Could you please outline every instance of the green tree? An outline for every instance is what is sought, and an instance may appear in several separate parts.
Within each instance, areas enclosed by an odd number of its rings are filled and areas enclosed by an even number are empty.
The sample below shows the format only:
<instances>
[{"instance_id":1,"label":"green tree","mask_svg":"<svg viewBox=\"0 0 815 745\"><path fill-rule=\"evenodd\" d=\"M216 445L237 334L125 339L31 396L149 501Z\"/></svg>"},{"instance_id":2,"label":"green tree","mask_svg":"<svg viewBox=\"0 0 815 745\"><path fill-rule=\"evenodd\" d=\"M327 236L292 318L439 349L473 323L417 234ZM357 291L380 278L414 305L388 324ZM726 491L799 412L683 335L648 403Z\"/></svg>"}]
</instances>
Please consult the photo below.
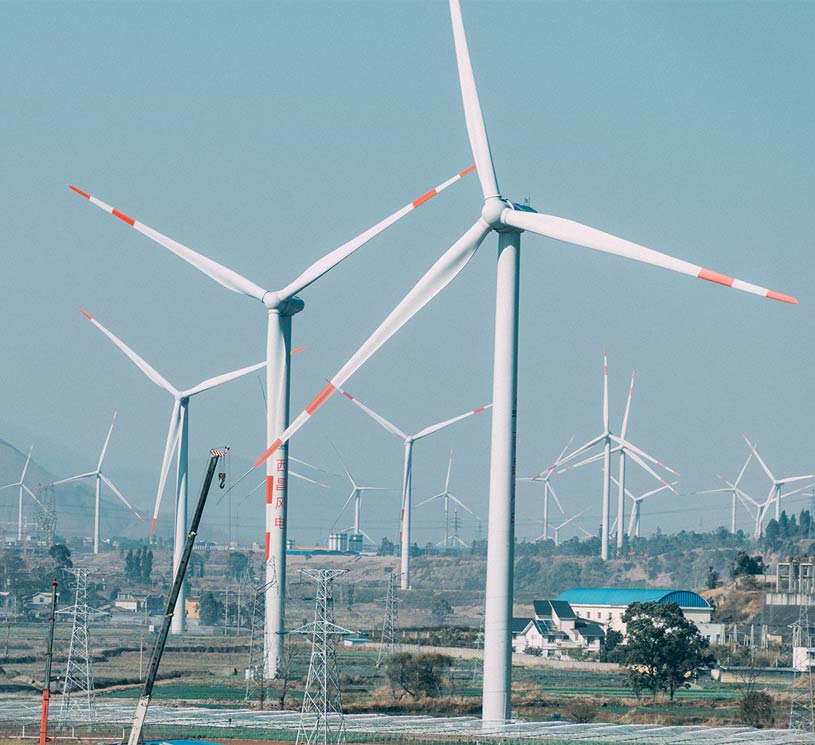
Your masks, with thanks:
<instances>
[{"instance_id":1,"label":"green tree","mask_svg":"<svg viewBox=\"0 0 815 745\"><path fill-rule=\"evenodd\" d=\"M201 598L198 605L198 609L200 621L203 625L210 626L218 625L223 618L224 607L223 603L217 600L212 592L206 592Z\"/></svg>"},{"instance_id":2,"label":"green tree","mask_svg":"<svg viewBox=\"0 0 815 745\"><path fill-rule=\"evenodd\" d=\"M454 611L449 602L444 597L437 596L432 600L430 607L430 614L437 623L442 624Z\"/></svg>"},{"instance_id":3,"label":"green tree","mask_svg":"<svg viewBox=\"0 0 815 745\"><path fill-rule=\"evenodd\" d=\"M153 552L145 547L141 561L141 579L145 582L149 582L153 566Z\"/></svg>"},{"instance_id":4,"label":"green tree","mask_svg":"<svg viewBox=\"0 0 815 745\"><path fill-rule=\"evenodd\" d=\"M230 577L236 580L240 580L248 565L249 561L246 555L243 553L235 551L230 551L228 555L228 571Z\"/></svg>"},{"instance_id":5,"label":"green tree","mask_svg":"<svg viewBox=\"0 0 815 745\"><path fill-rule=\"evenodd\" d=\"M625 662L633 689L638 693L643 690L650 691L654 698L664 690L672 700L676 688L683 684L700 667L711 664L713 660L709 652L707 640L703 638L694 624L686 619L677 603L635 602L628 606L622 618L627 627L627 640L625 644Z\"/></svg>"},{"instance_id":6,"label":"green tree","mask_svg":"<svg viewBox=\"0 0 815 745\"><path fill-rule=\"evenodd\" d=\"M59 568L71 568L73 565L71 558L71 550L64 544L55 544L50 547L48 554L54 561L55 566Z\"/></svg>"},{"instance_id":7,"label":"green tree","mask_svg":"<svg viewBox=\"0 0 815 745\"><path fill-rule=\"evenodd\" d=\"M708 568L706 585L708 589L714 589L719 586L719 581L720 577L719 572L715 570L711 565Z\"/></svg>"},{"instance_id":8,"label":"green tree","mask_svg":"<svg viewBox=\"0 0 815 745\"><path fill-rule=\"evenodd\" d=\"M385 674L394 696L399 699L406 694L414 698L440 696L445 686L444 672L452 666L452 657L436 653L431 653L414 655L406 652L390 656L385 663Z\"/></svg>"},{"instance_id":9,"label":"green tree","mask_svg":"<svg viewBox=\"0 0 815 745\"><path fill-rule=\"evenodd\" d=\"M759 556L750 557L744 550L739 550L736 555L731 565L730 570L731 575L734 579L740 576L761 574L764 570L763 558ZM770 529L768 524L767 530Z\"/></svg>"}]
</instances>

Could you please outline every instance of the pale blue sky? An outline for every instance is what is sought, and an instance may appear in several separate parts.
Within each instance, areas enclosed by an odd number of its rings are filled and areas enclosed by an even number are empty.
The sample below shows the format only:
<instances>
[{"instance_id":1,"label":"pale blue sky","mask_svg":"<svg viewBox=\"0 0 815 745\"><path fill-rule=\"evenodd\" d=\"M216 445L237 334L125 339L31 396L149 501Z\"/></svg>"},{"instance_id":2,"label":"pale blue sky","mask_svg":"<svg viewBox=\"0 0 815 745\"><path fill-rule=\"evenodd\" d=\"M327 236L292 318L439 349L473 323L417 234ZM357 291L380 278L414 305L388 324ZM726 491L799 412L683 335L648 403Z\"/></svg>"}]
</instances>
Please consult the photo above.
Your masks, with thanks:
<instances>
[{"instance_id":1,"label":"pale blue sky","mask_svg":"<svg viewBox=\"0 0 815 745\"><path fill-rule=\"evenodd\" d=\"M462 113L446 2L0 4L4 48L0 95L0 224L3 228L4 390L0 435L24 450L33 438L42 465L65 475L94 461L114 407L121 417L109 451L109 473L143 508L151 506L171 402L78 314L83 306L181 387L264 358L265 318L260 304L228 292L141 235L70 193L70 182L271 289L284 285L308 263L471 163ZM813 382L812 138L815 7L812 3L463 2L463 13L500 184L506 195L706 266L801 298L791 307L530 235L523 241L518 463L521 475L542 469L572 433L585 440L600 429L602 347L609 346L613 421L619 423L631 368L638 370L630 438L682 472L685 491L717 487L716 472L735 475L747 454L740 433L756 440L768 463L784 475L813 471ZM495 237L491 237L462 275L349 382L348 389L404 429L414 430L490 400ZM481 203L473 176L420 209L304 293L306 309L295 321L294 343L310 347L293 365L292 409L300 410L448 245L474 220ZM292 443L291 454L340 470L325 437L335 440L361 482L398 487L402 448L344 400L333 400ZM252 377L192 403L192 463L199 471L210 446L232 444L235 475L263 449L263 427L259 385ZM416 496L440 490L450 446L457 449L451 488L485 517L489 419L482 415L416 447ZM323 537L349 490L338 478L329 492L296 486L290 505L290 536L303 543ZM713 527L729 520L726 499L701 511L703 499L654 498L664 529ZM593 509L581 524L592 530L599 517L600 470L558 482L569 510ZM397 533L398 495L371 496L363 523L374 538ZM519 536L533 539L539 528L522 521L540 510L534 490L522 485L518 494ZM262 538L260 496L245 501L235 522ZM438 510L416 515L416 540L439 540ZM750 467L747 486L758 498L769 488L758 468ZM643 526L651 531L658 521L644 508ZM642 491L651 483L637 474L631 484Z\"/></svg>"}]
</instances>

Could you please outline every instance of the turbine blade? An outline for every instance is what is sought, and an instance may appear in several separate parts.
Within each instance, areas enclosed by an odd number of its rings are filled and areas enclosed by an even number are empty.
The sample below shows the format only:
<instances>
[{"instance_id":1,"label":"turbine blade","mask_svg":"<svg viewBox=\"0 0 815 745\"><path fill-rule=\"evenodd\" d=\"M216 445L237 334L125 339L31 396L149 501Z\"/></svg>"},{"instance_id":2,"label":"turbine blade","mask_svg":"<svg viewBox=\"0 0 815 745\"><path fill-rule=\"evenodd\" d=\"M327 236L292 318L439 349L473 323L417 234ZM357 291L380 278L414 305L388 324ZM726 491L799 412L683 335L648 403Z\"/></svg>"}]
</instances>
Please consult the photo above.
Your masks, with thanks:
<instances>
[{"instance_id":1,"label":"turbine blade","mask_svg":"<svg viewBox=\"0 0 815 745\"><path fill-rule=\"evenodd\" d=\"M422 430L413 437L414 441L428 436L457 422L491 408L492 404L490 403L447 420L429 426Z\"/></svg>"},{"instance_id":2,"label":"turbine blade","mask_svg":"<svg viewBox=\"0 0 815 745\"><path fill-rule=\"evenodd\" d=\"M26 492L35 502L37 504L45 511L45 507L41 501L37 497L32 490L25 485L20 483L21 488L26 491Z\"/></svg>"},{"instance_id":3,"label":"turbine blade","mask_svg":"<svg viewBox=\"0 0 815 745\"><path fill-rule=\"evenodd\" d=\"M608 374L607 353L604 347L603 354L603 404L603 420L604 432L609 432L609 415L608 392Z\"/></svg>"},{"instance_id":4,"label":"turbine blade","mask_svg":"<svg viewBox=\"0 0 815 745\"><path fill-rule=\"evenodd\" d=\"M621 430L621 437L625 439L627 430L630 408L632 397L635 378L635 373L633 370L630 383L627 401L624 414Z\"/></svg>"},{"instance_id":5,"label":"turbine blade","mask_svg":"<svg viewBox=\"0 0 815 745\"><path fill-rule=\"evenodd\" d=\"M557 495L555 490L552 485L551 482L547 481L546 486L549 490L555 502L561 513L561 514L565 514L565 511Z\"/></svg>"},{"instance_id":6,"label":"turbine blade","mask_svg":"<svg viewBox=\"0 0 815 745\"><path fill-rule=\"evenodd\" d=\"M573 434L568 441L558 456L557 460L554 462L558 463L564 455L570 446L574 439L575 435Z\"/></svg>"},{"instance_id":7,"label":"turbine blade","mask_svg":"<svg viewBox=\"0 0 815 745\"><path fill-rule=\"evenodd\" d=\"M69 188L102 209L113 215L178 256L223 286L237 293L246 295L262 301L266 291L262 288L234 271L164 235L70 184Z\"/></svg>"},{"instance_id":8,"label":"turbine blade","mask_svg":"<svg viewBox=\"0 0 815 745\"><path fill-rule=\"evenodd\" d=\"M419 507L429 503L442 497L446 496L444 492L425 499L417 504L417 507Z\"/></svg>"},{"instance_id":9,"label":"turbine blade","mask_svg":"<svg viewBox=\"0 0 815 745\"><path fill-rule=\"evenodd\" d=\"M625 450L629 453L634 452L642 458L649 461L661 468L678 477L682 475L676 471L639 448L629 441L611 434L611 439L616 442Z\"/></svg>"},{"instance_id":10,"label":"turbine blade","mask_svg":"<svg viewBox=\"0 0 815 745\"><path fill-rule=\"evenodd\" d=\"M383 417L372 410L342 388L338 387L337 389L342 395L353 403L381 426L388 432L398 437L404 441L409 437L397 427Z\"/></svg>"},{"instance_id":11,"label":"turbine blade","mask_svg":"<svg viewBox=\"0 0 815 745\"><path fill-rule=\"evenodd\" d=\"M80 310L83 316L87 319L105 335L155 384L163 388L175 396L178 392L161 374L128 346L94 318L84 310Z\"/></svg>"},{"instance_id":12,"label":"turbine blade","mask_svg":"<svg viewBox=\"0 0 815 745\"><path fill-rule=\"evenodd\" d=\"M659 487L647 492L640 495L636 500L640 501L644 500L653 495L659 492L672 487L679 483L678 481L675 481L670 484L665 484Z\"/></svg>"},{"instance_id":13,"label":"turbine blade","mask_svg":"<svg viewBox=\"0 0 815 745\"><path fill-rule=\"evenodd\" d=\"M772 473L763 460L759 454L755 446L743 435L743 438L747 444L750 449L752 453L756 458L770 480L775 484L776 480Z\"/></svg>"},{"instance_id":14,"label":"turbine blade","mask_svg":"<svg viewBox=\"0 0 815 745\"><path fill-rule=\"evenodd\" d=\"M538 213L507 209L501 214L501 221L508 226L536 233L543 236L635 260L772 299L792 304L797 304L797 299L732 277L721 274L653 250L570 220Z\"/></svg>"},{"instance_id":15,"label":"turbine blade","mask_svg":"<svg viewBox=\"0 0 815 745\"><path fill-rule=\"evenodd\" d=\"M792 483L807 480L815 479L815 474L811 474L805 475L800 476L781 479L781 482L784 484Z\"/></svg>"},{"instance_id":16,"label":"turbine blade","mask_svg":"<svg viewBox=\"0 0 815 745\"><path fill-rule=\"evenodd\" d=\"M292 282L279 292L281 297L287 298L299 293L362 246L406 215L429 200L454 183L458 181L474 170L476 166L471 166L446 181L440 184L387 217L355 238L327 254L314 263Z\"/></svg>"},{"instance_id":17,"label":"turbine blade","mask_svg":"<svg viewBox=\"0 0 815 745\"><path fill-rule=\"evenodd\" d=\"M126 499L110 479L101 473L99 475L102 480L114 493L130 510L142 523L144 520L140 514L135 509Z\"/></svg>"},{"instance_id":18,"label":"turbine blade","mask_svg":"<svg viewBox=\"0 0 815 745\"><path fill-rule=\"evenodd\" d=\"M488 140L469 54L459 0L450 0L450 9L459 77L467 130L471 148L476 165L484 199L500 196Z\"/></svg>"},{"instance_id":19,"label":"turbine blade","mask_svg":"<svg viewBox=\"0 0 815 745\"><path fill-rule=\"evenodd\" d=\"M453 455L453 451L451 448L450 454L445 482L445 486L444 490L446 494L449 488L449 484L451 472Z\"/></svg>"},{"instance_id":20,"label":"turbine blade","mask_svg":"<svg viewBox=\"0 0 815 745\"><path fill-rule=\"evenodd\" d=\"M307 482L324 488L328 488L328 485L300 474L290 469L288 472L291 476Z\"/></svg>"},{"instance_id":21,"label":"turbine blade","mask_svg":"<svg viewBox=\"0 0 815 745\"><path fill-rule=\"evenodd\" d=\"M155 533L156 525L160 506L173 454L177 445L181 430L180 403L176 398L171 414L162 462L159 481L157 489L155 506L151 526L151 535Z\"/></svg>"},{"instance_id":22,"label":"turbine blade","mask_svg":"<svg viewBox=\"0 0 815 745\"><path fill-rule=\"evenodd\" d=\"M452 494L446 494L450 499L461 507L474 517L479 517L457 497Z\"/></svg>"},{"instance_id":23,"label":"turbine blade","mask_svg":"<svg viewBox=\"0 0 815 745\"><path fill-rule=\"evenodd\" d=\"M480 219L436 262L350 359L305 409L256 461L254 466L258 467L284 443L288 441L323 404L389 339L409 320L453 280L469 261L490 230L485 221Z\"/></svg>"},{"instance_id":24,"label":"turbine blade","mask_svg":"<svg viewBox=\"0 0 815 745\"><path fill-rule=\"evenodd\" d=\"M561 469L556 472L560 473L565 469L560 468L593 447L601 442L605 439L605 435L599 435L579 447L568 455L559 459L556 463L548 467L545 471L541 472L540 476L552 471L557 468Z\"/></svg>"},{"instance_id":25,"label":"turbine blade","mask_svg":"<svg viewBox=\"0 0 815 745\"><path fill-rule=\"evenodd\" d=\"M356 490L357 486L355 482L338 449L330 439L329 442L336 453L339 459L347 477L352 485L352 487Z\"/></svg>"},{"instance_id":26,"label":"turbine blade","mask_svg":"<svg viewBox=\"0 0 815 745\"><path fill-rule=\"evenodd\" d=\"M558 531L564 527L579 517L588 512L588 509L584 509L584 510L568 519L565 522L558 526Z\"/></svg>"},{"instance_id":27,"label":"turbine blade","mask_svg":"<svg viewBox=\"0 0 815 745\"><path fill-rule=\"evenodd\" d=\"M672 491L675 495L679 496L679 493L675 490L673 486L663 479L634 451L629 451L628 455L642 468L654 478Z\"/></svg>"},{"instance_id":28,"label":"turbine blade","mask_svg":"<svg viewBox=\"0 0 815 745\"><path fill-rule=\"evenodd\" d=\"M313 470L333 476L337 476L337 473L331 472L290 455L289 460L291 461L307 467Z\"/></svg>"},{"instance_id":29,"label":"turbine blade","mask_svg":"<svg viewBox=\"0 0 815 745\"><path fill-rule=\"evenodd\" d=\"M205 391L265 367L265 361L205 380L189 390L182 392L182 397L189 397Z\"/></svg>"},{"instance_id":30,"label":"turbine blade","mask_svg":"<svg viewBox=\"0 0 815 745\"><path fill-rule=\"evenodd\" d=\"M737 487L741 480L752 457L752 452L751 452L745 462L734 484Z\"/></svg>"},{"instance_id":31,"label":"turbine blade","mask_svg":"<svg viewBox=\"0 0 815 745\"><path fill-rule=\"evenodd\" d=\"M51 486L54 486L79 480L91 477L95 477L97 473L96 471L92 472L89 472L52 482Z\"/></svg>"},{"instance_id":32,"label":"turbine blade","mask_svg":"<svg viewBox=\"0 0 815 745\"><path fill-rule=\"evenodd\" d=\"M103 462L112 432L115 425L118 414L118 409L114 413L114 414L100 455L97 466L97 471L101 470Z\"/></svg>"},{"instance_id":33,"label":"turbine blade","mask_svg":"<svg viewBox=\"0 0 815 745\"><path fill-rule=\"evenodd\" d=\"M562 474L569 471L575 470L584 466L600 460L604 458L604 453L600 452L582 460L576 463L572 463L556 471L556 474Z\"/></svg>"},{"instance_id":34,"label":"turbine blade","mask_svg":"<svg viewBox=\"0 0 815 745\"><path fill-rule=\"evenodd\" d=\"M28 454L25 461L24 466L20 480L20 485L24 482L27 471L31 458L33 450L33 443L30 447Z\"/></svg>"}]
</instances>

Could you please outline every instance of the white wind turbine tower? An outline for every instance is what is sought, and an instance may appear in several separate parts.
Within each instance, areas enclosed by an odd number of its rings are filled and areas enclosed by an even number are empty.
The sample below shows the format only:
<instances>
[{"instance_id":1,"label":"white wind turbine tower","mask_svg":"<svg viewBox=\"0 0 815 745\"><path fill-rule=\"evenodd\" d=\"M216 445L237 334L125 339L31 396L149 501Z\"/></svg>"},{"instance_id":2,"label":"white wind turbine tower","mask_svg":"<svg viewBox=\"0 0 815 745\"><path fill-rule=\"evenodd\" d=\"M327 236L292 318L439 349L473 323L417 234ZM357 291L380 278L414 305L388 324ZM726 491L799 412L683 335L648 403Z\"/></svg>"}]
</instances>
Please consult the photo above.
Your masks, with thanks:
<instances>
[{"instance_id":1,"label":"white wind turbine tower","mask_svg":"<svg viewBox=\"0 0 815 745\"><path fill-rule=\"evenodd\" d=\"M102 471L103 463L113 429L118 415L118 410L114 414L95 470L53 482L53 486L81 480L88 478L94 478L95 484L95 505L94 518L93 551L97 555L99 551L100 505L100 495L102 481L131 511L142 522L142 517L132 506L108 477Z\"/></svg>"},{"instance_id":2,"label":"white wind turbine tower","mask_svg":"<svg viewBox=\"0 0 815 745\"><path fill-rule=\"evenodd\" d=\"M467 129L483 194L483 205L478 219L430 269L315 398L255 463L257 467L278 450L392 335L458 275L490 232L499 233L493 385L493 427L492 431L484 656L483 721L499 726L510 718L511 672L511 633L514 541L515 427L516 416L520 235L524 231L646 263L769 298L795 304L797 299L718 273L566 219L538 213L529 206L511 202L500 195L473 74L458 0L449 0Z\"/></svg>"},{"instance_id":3,"label":"white wind turbine tower","mask_svg":"<svg viewBox=\"0 0 815 745\"><path fill-rule=\"evenodd\" d=\"M363 530L360 523L361 517L361 508L362 496L364 492L373 491L389 491L389 489L382 487L364 486L357 483L351 473L335 446L335 450L341 462L346 475L352 487L352 490L340 511L340 512L329 530L331 532L347 506L353 499L354 503L354 522L352 528L354 534L359 535L364 535L371 544L375 545L375 542L368 533Z\"/></svg>"},{"instance_id":4,"label":"white wind turbine tower","mask_svg":"<svg viewBox=\"0 0 815 745\"><path fill-rule=\"evenodd\" d=\"M636 496L626 487L624 492L632 501L632 509L629 521L627 533L629 536L639 537L640 533L640 510L642 502L652 496L664 490L674 486L679 482L673 482L670 484L665 484ZM624 517L624 512L620 512L616 518L615 523L618 528ZM620 483L618 480L612 477L615 484L619 487Z\"/></svg>"},{"instance_id":5,"label":"white wind turbine tower","mask_svg":"<svg viewBox=\"0 0 815 745\"><path fill-rule=\"evenodd\" d=\"M23 522L23 492L27 493L40 507L45 509L41 502L24 482L33 449L33 444L30 448L24 464L20 479L16 482L0 487L0 491L10 488L19 487L18 504L18 542L22 542Z\"/></svg>"},{"instance_id":6,"label":"white wind turbine tower","mask_svg":"<svg viewBox=\"0 0 815 745\"><path fill-rule=\"evenodd\" d=\"M620 436L614 435L609 428L608 373L607 353L604 348L603 355L604 364L603 369L604 382L603 389L603 432L560 460L562 465L602 444L602 453L594 455L560 469L558 473L575 469L602 459L603 463L601 558L607 561L609 552L610 520L610 486L611 482L610 457L613 452L620 452L620 479L616 481L620 486L619 495L624 494L625 482L625 459L626 455L653 477L664 485L668 483L657 474L645 461L649 461L678 477L678 473L625 439L624 433L627 428L633 385L633 373ZM624 501L621 506L618 496L617 548L622 547L622 533L624 525ZM674 488L668 484L669 489L677 494Z\"/></svg>"},{"instance_id":7,"label":"white wind turbine tower","mask_svg":"<svg viewBox=\"0 0 815 745\"><path fill-rule=\"evenodd\" d=\"M400 579L401 589L410 589L410 557L412 510L412 484L413 450L415 443L453 424L490 408L491 404L479 407L449 419L428 426L414 434L407 434L380 415L375 412L346 391L338 388L344 397L351 401L389 433L403 441L404 455L402 490L402 505L400 519L400 528L401 574Z\"/></svg>"},{"instance_id":8,"label":"white wind turbine tower","mask_svg":"<svg viewBox=\"0 0 815 745\"><path fill-rule=\"evenodd\" d=\"M576 514L566 520L559 525L553 528L554 534L554 540L555 546L559 546L559 531L567 525L579 517L588 512L588 508ZM544 535L540 537L545 539ZM592 534L588 534L589 536Z\"/></svg>"},{"instance_id":9,"label":"white wind turbine tower","mask_svg":"<svg viewBox=\"0 0 815 745\"><path fill-rule=\"evenodd\" d=\"M189 410L191 397L264 367L263 362L208 379L189 389L181 390L174 386L152 366L98 321L82 309L81 314L86 318L107 337L154 383L172 396L173 404L159 478L151 527L151 534L155 531L160 505L174 451L178 445L176 492L176 508L173 553L173 572L177 572L187 535L188 473ZM177 608L172 620L171 629L172 634L182 634L185 629L185 602L186 590L183 584L178 595Z\"/></svg>"},{"instance_id":10,"label":"white wind turbine tower","mask_svg":"<svg viewBox=\"0 0 815 745\"><path fill-rule=\"evenodd\" d=\"M542 525L544 537L548 537L549 529L549 498L550 492L562 515L566 514L559 499L553 487L550 482L551 477L556 473L555 469L559 466L560 460L564 455L573 441L574 437L573 435L567 443L554 463L543 471L532 477L526 477L518 478L517 481L522 482L544 483L543 514Z\"/></svg>"},{"instance_id":11,"label":"white wind turbine tower","mask_svg":"<svg viewBox=\"0 0 815 745\"><path fill-rule=\"evenodd\" d=\"M766 507L770 502L774 503L775 515L777 521L780 517L780 502L782 497L781 492L782 487L787 484L802 481L815 479L815 474L810 474L806 475L781 478L776 478L765 463L759 454L754 444L750 443L745 436L745 441L755 457L770 480L772 484L764 510L766 513ZM792 494L788 493L785 497Z\"/></svg>"},{"instance_id":12,"label":"white wind turbine tower","mask_svg":"<svg viewBox=\"0 0 815 745\"><path fill-rule=\"evenodd\" d=\"M718 478L726 484L725 488L712 489L695 492L698 494L713 494L726 493L731 495L731 519L730 530L731 534L736 534L736 503L738 499L747 510L747 507L744 498L740 492L739 485L750 462L753 456L751 452L747 458L736 479L733 483L728 481L719 475ZM753 503L757 509L760 505L751 498L748 499Z\"/></svg>"},{"instance_id":13,"label":"white wind turbine tower","mask_svg":"<svg viewBox=\"0 0 815 745\"><path fill-rule=\"evenodd\" d=\"M451 448L444 488L443 491L420 502L416 507L420 507L439 499L443 499L444 513L444 527L443 542L438 545L443 545L445 549L449 549L451 544L451 538L449 534L449 502L451 500L465 510L480 522L480 518L459 498L449 492L449 486L453 456L453 452ZM457 534L453 537L460 545L466 547L466 543L459 538Z\"/></svg>"},{"instance_id":14,"label":"white wind turbine tower","mask_svg":"<svg viewBox=\"0 0 815 745\"><path fill-rule=\"evenodd\" d=\"M764 503L759 504L747 495L741 490L739 490L740 494L757 506L755 537L757 541L761 536L763 522L769 507L775 500L774 492L771 492L767 499ZM799 494L812 488L812 483L807 484L791 491L778 495L779 502L789 497Z\"/></svg>"},{"instance_id":15,"label":"white wind turbine tower","mask_svg":"<svg viewBox=\"0 0 815 745\"><path fill-rule=\"evenodd\" d=\"M271 448L278 433L284 431L289 423L291 325L293 316L304 308L304 303L297 295L367 242L419 206L473 170L474 165L426 193L359 235L320 258L291 282L278 290L267 290L234 271L164 235L74 186L69 187L75 192L166 248L226 288L260 302L264 307L267 317L266 352L266 444ZM288 486L288 447L281 447L279 455L266 463L266 485L265 576L267 589L265 593L264 666L267 679L277 677L283 649L285 630L287 504Z\"/></svg>"}]
</instances>

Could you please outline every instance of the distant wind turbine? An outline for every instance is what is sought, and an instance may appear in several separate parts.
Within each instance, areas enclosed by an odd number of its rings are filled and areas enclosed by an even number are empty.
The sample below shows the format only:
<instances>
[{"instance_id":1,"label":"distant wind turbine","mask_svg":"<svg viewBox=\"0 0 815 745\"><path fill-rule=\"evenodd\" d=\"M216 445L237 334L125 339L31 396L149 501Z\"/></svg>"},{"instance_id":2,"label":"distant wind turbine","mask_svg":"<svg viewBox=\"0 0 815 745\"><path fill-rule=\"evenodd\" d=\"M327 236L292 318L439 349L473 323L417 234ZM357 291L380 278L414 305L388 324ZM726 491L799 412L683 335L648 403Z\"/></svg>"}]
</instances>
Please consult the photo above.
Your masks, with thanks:
<instances>
[{"instance_id":1,"label":"distant wind turbine","mask_svg":"<svg viewBox=\"0 0 815 745\"><path fill-rule=\"evenodd\" d=\"M113 493L124 503L139 520L144 521L141 516L126 499L114 484L102 471L103 464L105 456L118 413L115 411L95 470L53 482L53 486L77 481L92 477L95 482L95 507L94 514L93 553L98 554L99 550L100 508L100 497L101 485L103 481Z\"/></svg>"},{"instance_id":2,"label":"distant wind turbine","mask_svg":"<svg viewBox=\"0 0 815 745\"><path fill-rule=\"evenodd\" d=\"M25 461L20 479L13 483L0 487L0 491L10 488L19 487L18 512L18 542L22 542L23 522L23 492L27 493L42 509L45 509L41 501L36 497L34 493L24 482L33 449L32 444Z\"/></svg>"},{"instance_id":3,"label":"distant wind turbine","mask_svg":"<svg viewBox=\"0 0 815 745\"><path fill-rule=\"evenodd\" d=\"M480 522L480 518L460 499L449 492L449 487L453 455L453 451L451 449L444 489L443 491L420 502L417 507L423 506L439 499L443 499L444 513L444 527L443 540L441 544L445 549L450 548L451 537L449 533L449 501L452 501L466 511ZM453 536L461 546L467 546L457 535Z\"/></svg>"}]
</instances>

